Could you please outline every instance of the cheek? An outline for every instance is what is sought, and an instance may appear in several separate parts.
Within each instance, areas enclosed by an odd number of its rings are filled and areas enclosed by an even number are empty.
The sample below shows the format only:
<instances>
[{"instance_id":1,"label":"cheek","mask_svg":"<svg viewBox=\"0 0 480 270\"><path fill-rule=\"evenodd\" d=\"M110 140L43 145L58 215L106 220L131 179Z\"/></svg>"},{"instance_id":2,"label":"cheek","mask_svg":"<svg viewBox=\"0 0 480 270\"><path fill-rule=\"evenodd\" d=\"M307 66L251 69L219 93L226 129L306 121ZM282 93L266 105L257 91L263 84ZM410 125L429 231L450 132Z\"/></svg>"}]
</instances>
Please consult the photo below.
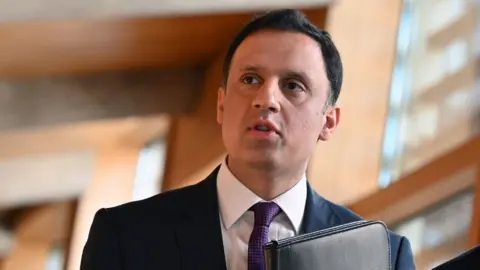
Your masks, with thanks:
<instances>
[{"instance_id":1,"label":"cheek","mask_svg":"<svg viewBox=\"0 0 480 270\"><path fill-rule=\"evenodd\" d=\"M230 137L234 136L238 136L239 130L243 125L243 118L245 111L239 102L234 99L225 100L224 106L223 117L223 133L228 135Z\"/></svg>"},{"instance_id":2,"label":"cheek","mask_svg":"<svg viewBox=\"0 0 480 270\"><path fill-rule=\"evenodd\" d=\"M224 120L225 124L229 126L233 126L237 124L240 113L238 104L236 104L234 100L228 99L224 104L224 114L223 112Z\"/></svg>"},{"instance_id":3,"label":"cheek","mask_svg":"<svg viewBox=\"0 0 480 270\"><path fill-rule=\"evenodd\" d=\"M316 142L321 131L321 120L319 119L315 119L311 118L306 120L302 123L302 134L303 138L309 142L312 141L312 142Z\"/></svg>"},{"instance_id":4,"label":"cheek","mask_svg":"<svg viewBox=\"0 0 480 270\"><path fill-rule=\"evenodd\" d=\"M310 145L310 142L316 143L322 129L323 123L323 119L321 114L314 113L306 111L304 112L300 112L295 115L291 119L290 117L289 130L292 135L295 144L300 145Z\"/></svg>"},{"instance_id":5,"label":"cheek","mask_svg":"<svg viewBox=\"0 0 480 270\"><path fill-rule=\"evenodd\" d=\"M316 125L312 118L298 118L298 120L291 123L289 127L289 135L286 139L285 143L286 143L285 147L287 151L287 155L296 160L298 159L303 160L312 154L312 149L315 149L315 146L318 140L318 135Z\"/></svg>"},{"instance_id":6,"label":"cheek","mask_svg":"<svg viewBox=\"0 0 480 270\"><path fill-rule=\"evenodd\" d=\"M238 139L237 134L237 130L235 116L230 110L231 109L224 109L223 117L222 132L223 143L229 152L234 152L237 147L237 143Z\"/></svg>"}]
</instances>

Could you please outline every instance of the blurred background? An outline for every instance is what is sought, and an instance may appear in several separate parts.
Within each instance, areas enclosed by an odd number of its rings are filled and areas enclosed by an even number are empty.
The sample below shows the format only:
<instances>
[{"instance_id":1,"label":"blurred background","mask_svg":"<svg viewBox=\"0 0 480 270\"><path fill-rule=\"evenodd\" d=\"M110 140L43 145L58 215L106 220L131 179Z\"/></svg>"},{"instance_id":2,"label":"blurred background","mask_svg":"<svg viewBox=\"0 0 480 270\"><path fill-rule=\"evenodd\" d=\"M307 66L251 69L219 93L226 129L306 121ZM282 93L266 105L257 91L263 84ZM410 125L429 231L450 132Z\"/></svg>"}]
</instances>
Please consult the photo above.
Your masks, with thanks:
<instances>
[{"instance_id":1,"label":"blurred background","mask_svg":"<svg viewBox=\"0 0 480 270\"><path fill-rule=\"evenodd\" d=\"M288 7L302 9L314 24L330 32L342 55L345 67L345 81L339 103L343 110L341 125L331 142L319 144L308 170L309 181L322 196L349 207L367 219L382 219L393 230L408 237L412 245L418 269L429 269L480 243L480 18L480 0L295 0L248 0L200 1L146 0L124 1L98 0L28 0L24 1L0 0L0 270L43 270L78 269L80 256L95 212L99 209L143 198L198 182L220 163L225 154L219 127L215 121L216 90L220 84L220 71L224 53L232 37L252 15L263 10Z\"/></svg>"}]
</instances>

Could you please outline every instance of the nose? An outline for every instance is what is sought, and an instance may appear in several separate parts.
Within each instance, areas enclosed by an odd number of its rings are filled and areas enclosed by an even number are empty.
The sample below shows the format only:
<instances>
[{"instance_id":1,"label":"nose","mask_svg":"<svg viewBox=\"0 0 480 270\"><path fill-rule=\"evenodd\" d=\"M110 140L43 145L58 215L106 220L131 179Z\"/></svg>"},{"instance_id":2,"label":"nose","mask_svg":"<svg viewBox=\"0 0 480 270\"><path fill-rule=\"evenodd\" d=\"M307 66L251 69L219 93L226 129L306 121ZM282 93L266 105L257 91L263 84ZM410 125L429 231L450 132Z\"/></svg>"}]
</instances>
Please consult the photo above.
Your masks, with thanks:
<instances>
[{"instance_id":1,"label":"nose","mask_svg":"<svg viewBox=\"0 0 480 270\"><path fill-rule=\"evenodd\" d=\"M258 109L276 113L280 111L280 106L278 101L280 89L278 89L278 85L274 83L267 83L265 82L257 91L255 98L253 101L252 106Z\"/></svg>"}]
</instances>

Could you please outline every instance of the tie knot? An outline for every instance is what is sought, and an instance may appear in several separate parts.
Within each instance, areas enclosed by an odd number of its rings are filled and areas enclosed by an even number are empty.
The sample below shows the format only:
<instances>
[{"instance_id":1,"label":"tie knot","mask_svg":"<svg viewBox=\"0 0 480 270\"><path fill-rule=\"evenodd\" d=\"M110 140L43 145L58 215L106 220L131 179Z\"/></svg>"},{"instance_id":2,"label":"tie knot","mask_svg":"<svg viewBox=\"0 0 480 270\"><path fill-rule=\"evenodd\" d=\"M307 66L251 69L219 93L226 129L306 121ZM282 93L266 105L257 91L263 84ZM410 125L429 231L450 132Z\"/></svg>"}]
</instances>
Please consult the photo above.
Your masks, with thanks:
<instances>
[{"instance_id":1,"label":"tie knot","mask_svg":"<svg viewBox=\"0 0 480 270\"><path fill-rule=\"evenodd\" d=\"M281 210L280 208L276 203L272 202L259 202L261 203L257 203L250 208L254 213L255 218L254 219L254 226L264 226L269 227L274 218L279 214Z\"/></svg>"}]
</instances>

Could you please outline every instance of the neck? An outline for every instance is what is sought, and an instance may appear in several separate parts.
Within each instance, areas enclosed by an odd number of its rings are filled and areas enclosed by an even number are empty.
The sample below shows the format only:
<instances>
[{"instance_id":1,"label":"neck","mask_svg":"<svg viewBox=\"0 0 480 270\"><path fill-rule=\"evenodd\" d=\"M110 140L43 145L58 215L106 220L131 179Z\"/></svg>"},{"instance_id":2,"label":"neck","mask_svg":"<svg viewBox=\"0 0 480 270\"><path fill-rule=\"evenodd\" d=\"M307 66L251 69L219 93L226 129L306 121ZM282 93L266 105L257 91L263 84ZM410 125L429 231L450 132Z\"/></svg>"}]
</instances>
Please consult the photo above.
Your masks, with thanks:
<instances>
[{"instance_id":1,"label":"neck","mask_svg":"<svg viewBox=\"0 0 480 270\"><path fill-rule=\"evenodd\" d=\"M296 185L306 171L306 164L303 166L291 166L290 168L297 167L301 167L297 169L284 170L272 168L259 168L262 166L254 166L228 157L227 163L230 170L240 182L258 196L264 200L269 201L288 191Z\"/></svg>"}]
</instances>

